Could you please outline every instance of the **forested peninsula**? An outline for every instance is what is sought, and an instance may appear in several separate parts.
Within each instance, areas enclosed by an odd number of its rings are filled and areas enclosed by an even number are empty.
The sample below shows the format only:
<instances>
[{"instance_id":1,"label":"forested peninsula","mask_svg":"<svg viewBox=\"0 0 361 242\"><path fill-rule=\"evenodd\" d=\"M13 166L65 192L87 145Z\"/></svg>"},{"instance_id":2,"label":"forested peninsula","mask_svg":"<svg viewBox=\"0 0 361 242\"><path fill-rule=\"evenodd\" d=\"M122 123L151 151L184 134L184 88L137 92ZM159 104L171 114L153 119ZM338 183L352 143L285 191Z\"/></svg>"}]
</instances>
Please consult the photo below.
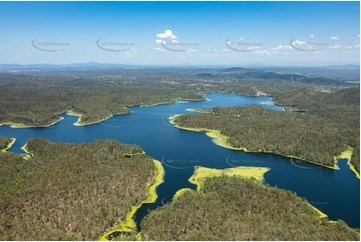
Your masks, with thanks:
<instances>
[{"instance_id":1,"label":"forested peninsula","mask_svg":"<svg viewBox=\"0 0 361 242\"><path fill-rule=\"evenodd\" d=\"M242 95L255 96L259 93L274 95L278 93L287 92L305 87L315 87L325 89L327 84L331 90L345 86L356 85L342 81L318 77L309 77L291 74L281 74L273 72L242 68L172 68L136 69L112 68L108 69L98 68L83 70L70 68L61 69L41 69L35 72L28 70L29 74L7 73L0 73L0 125L7 124L13 127L46 127L61 120L59 115L67 112L80 117L75 125L87 125L99 122L117 114L127 114L131 112L128 107L137 105L146 106L167 103L173 103L179 100L190 101L204 101L203 94L214 92L234 93Z\"/></svg>"},{"instance_id":2,"label":"forested peninsula","mask_svg":"<svg viewBox=\"0 0 361 242\"><path fill-rule=\"evenodd\" d=\"M243 172L248 173L257 167L252 167L242 171L238 168L233 168L226 170L218 170L198 167L189 181L198 185L197 191L186 189L175 197L171 203L153 211L142 220L141 227L141 235L143 240L208 240L227 241L234 240L243 241L247 240L258 241L276 240L280 241L309 240L327 241L342 240L359 241L359 231L349 228L343 221L329 221L327 217L309 204L306 200L298 197L292 192L262 184L261 179L243 176ZM265 170L260 172L266 172L268 168L260 168Z\"/></svg>"},{"instance_id":3,"label":"forested peninsula","mask_svg":"<svg viewBox=\"0 0 361 242\"><path fill-rule=\"evenodd\" d=\"M294 108L302 109L304 112L287 111L281 112L254 105L243 107L218 107L202 110L200 114L194 114L178 115L172 118L172 122L178 127L195 131L205 131L216 137L217 143L226 147L253 152L269 152L297 158L328 167L337 169L337 157L346 150L352 151L351 164L355 172L359 174L359 109L359 88L350 88L331 93L322 93L306 89L278 95L275 99L278 103L286 104Z\"/></svg>"},{"instance_id":4,"label":"forested peninsula","mask_svg":"<svg viewBox=\"0 0 361 242\"><path fill-rule=\"evenodd\" d=\"M156 194L150 193L147 188L157 186L162 182L163 173L156 172L157 162L145 154L139 146L127 145L111 140L100 140L93 143L76 144L52 143L44 139L36 138L29 141L24 148L28 153L27 160L17 154L9 152L0 152L0 240L96 240L102 234L115 227L127 219L129 211L144 201L155 198ZM1 141L9 142L9 138L0 138Z\"/></svg>"}]
</instances>

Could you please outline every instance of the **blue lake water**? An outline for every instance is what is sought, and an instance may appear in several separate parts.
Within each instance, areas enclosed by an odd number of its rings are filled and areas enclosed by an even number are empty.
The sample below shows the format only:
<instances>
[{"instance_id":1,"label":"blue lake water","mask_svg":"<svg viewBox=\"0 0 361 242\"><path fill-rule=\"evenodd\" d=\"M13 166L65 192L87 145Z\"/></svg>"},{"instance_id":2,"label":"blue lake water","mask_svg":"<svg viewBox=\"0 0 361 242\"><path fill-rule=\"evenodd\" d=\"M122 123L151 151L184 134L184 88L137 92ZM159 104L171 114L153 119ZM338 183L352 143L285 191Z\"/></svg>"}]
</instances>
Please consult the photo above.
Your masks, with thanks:
<instances>
[{"instance_id":1,"label":"blue lake water","mask_svg":"<svg viewBox=\"0 0 361 242\"><path fill-rule=\"evenodd\" d=\"M21 147L31 138L42 137L54 142L83 143L103 139L115 139L123 143L140 145L147 154L162 162L166 171L164 183L158 187L158 198L155 203L143 205L136 214L136 220L138 224L149 211L170 202L175 192L183 187L196 188L188 182L188 178L193 174L194 166L202 166L222 169L237 166L258 166L272 168L265 175L265 182L271 185L296 192L298 196L307 198L310 203L325 213L333 220L342 219L351 227L360 227L360 184L354 173L349 168L345 159L338 162L340 170L333 170L308 163L272 154L258 153L249 153L231 150L215 145L210 138L203 133L181 130L176 128L168 122L168 118L176 114L191 113L188 108L208 108L216 106L243 106L255 104L282 111L282 109L274 105L264 103L271 100L271 97L248 97L231 94L214 93L205 96L211 100L200 102L189 102L154 106L150 107L132 107L131 109L134 113L127 115L118 115L100 123L86 126L73 126L78 117L63 114L64 120L48 128L11 128L7 126L0 126L0 136L9 136L17 139L10 151L22 153Z\"/></svg>"}]
</instances>

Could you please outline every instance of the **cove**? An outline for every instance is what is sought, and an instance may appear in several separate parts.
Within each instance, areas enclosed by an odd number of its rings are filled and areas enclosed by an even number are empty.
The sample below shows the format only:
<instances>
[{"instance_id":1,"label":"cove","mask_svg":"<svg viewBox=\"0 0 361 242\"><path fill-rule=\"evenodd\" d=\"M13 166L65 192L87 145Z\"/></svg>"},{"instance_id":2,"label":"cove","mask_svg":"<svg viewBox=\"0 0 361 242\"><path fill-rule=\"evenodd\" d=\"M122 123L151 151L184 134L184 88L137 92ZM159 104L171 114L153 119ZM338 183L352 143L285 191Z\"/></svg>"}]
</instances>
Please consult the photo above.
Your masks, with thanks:
<instances>
[{"instance_id":1,"label":"cove","mask_svg":"<svg viewBox=\"0 0 361 242\"><path fill-rule=\"evenodd\" d=\"M215 93L205 96L210 100L199 102L182 102L174 104L166 104L149 107L131 107L133 113L128 115L118 115L102 122L86 126L73 126L79 117L62 114L63 120L47 128L11 128L6 125L0 127L0 136L9 136L17 140L8 151L22 153L21 147L31 138L42 137L54 142L80 143L91 142L101 139L114 139L124 143L140 145L147 154L162 162L166 173L162 184L157 189L158 197L155 203L143 205L137 212L135 218L138 226L145 215L150 211L171 201L176 191L182 188L196 188L188 182L189 177L193 174L195 166L221 169L239 166L255 166L272 168L265 175L265 182L271 185L296 192L298 196L306 198L311 204L325 213L333 220L342 219L351 227L359 227L360 211L360 199L359 194L360 184L354 173L350 170L345 159L341 159L338 163L340 170L334 170L308 163L272 154L260 153L249 153L227 149L216 145L212 141L205 133L200 133L178 129L169 123L168 117L178 114L190 113L189 108L208 108L216 106L243 106L257 104L280 111L284 109L266 102L271 101L272 97L251 97L228 94Z\"/></svg>"}]
</instances>

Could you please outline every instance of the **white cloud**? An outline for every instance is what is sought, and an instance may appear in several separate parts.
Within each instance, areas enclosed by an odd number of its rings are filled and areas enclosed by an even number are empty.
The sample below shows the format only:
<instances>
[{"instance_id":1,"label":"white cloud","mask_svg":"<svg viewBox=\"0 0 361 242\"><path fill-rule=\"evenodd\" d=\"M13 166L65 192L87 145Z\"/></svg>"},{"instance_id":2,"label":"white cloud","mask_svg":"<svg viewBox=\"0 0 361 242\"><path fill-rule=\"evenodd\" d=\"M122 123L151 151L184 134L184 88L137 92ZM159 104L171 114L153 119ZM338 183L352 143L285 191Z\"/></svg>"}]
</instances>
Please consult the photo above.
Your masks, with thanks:
<instances>
[{"instance_id":1,"label":"white cloud","mask_svg":"<svg viewBox=\"0 0 361 242\"><path fill-rule=\"evenodd\" d=\"M260 46L252 46L247 48L249 50L256 50L260 49Z\"/></svg>"},{"instance_id":2,"label":"white cloud","mask_svg":"<svg viewBox=\"0 0 361 242\"><path fill-rule=\"evenodd\" d=\"M162 33L157 34L156 37L162 39L177 39L177 36L173 35L173 34L172 30L168 30L170 29L166 30Z\"/></svg>"},{"instance_id":3,"label":"white cloud","mask_svg":"<svg viewBox=\"0 0 361 242\"><path fill-rule=\"evenodd\" d=\"M277 45L279 46L272 47L271 50L275 50L275 51L279 50L283 50L292 49L292 47L288 45Z\"/></svg>"},{"instance_id":4,"label":"white cloud","mask_svg":"<svg viewBox=\"0 0 361 242\"><path fill-rule=\"evenodd\" d=\"M157 47L156 48L152 48L155 50L159 52L162 52L167 51L163 48Z\"/></svg>"},{"instance_id":5,"label":"white cloud","mask_svg":"<svg viewBox=\"0 0 361 242\"><path fill-rule=\"evenodd\" d=\"M336 49L342 48L343 46L339 44L335 45L330 45L329 48Z\"/></svg>"},{"instance_id":6,"label":"white cloud","mask_svg":"<svg viewBox=\"0 0 361 242\"><path fill-rule=\"evenodd\" d=\"M353 47L357 48L360 48L360 44L358 44Z\"/></svg>"},{"instance_id":7,"label":"white cloud","mask_svg":"<svg viewBox=\"0 0 361 242\"><path fill-rule=\"evenodd\" d=\"M158 39L154 41L157 43L160 44L164 41L162 39Z\"/></svg>"},{"instance_id":8,"label":"white cloud","mask_svg":"<svg viewBox=\"0 0 361 242\"><path fill-rule=\"evenodd\" d=\"M347 49L352 49L353 47L349 45L345 46L343 46Z\"/></svg>"},{"instance_id":9,"label":"white cloud","mask_svg":"<svg viewBox=\"0 0 361 242\"><path fill-rule=\"evenodd\" d=\"M309 46L309 44L305 41L295 40L295 41L291 43L295 46Z\"/></svg>"},{"instance_id":10,"label":"white cloud","mask_svg":"<svg viewBox=\"0 0 361 242\"><path fill-rule=\"evenodd\" d=\"M314 38L315 36L312 34L309 35L310 38Z\"/></svg>"},{"instance_id":11,"label":"white cloud","mask_svg":"<svg viewBox=\"0 0 361 242\"><path fill-rule=\"evenodd\" d=\"M331 35L330 40L338 40L341 39L337 36L332 36Z\"/></svg>"},{"instance_id":12,"label":"white cloud","mask_svg":"<svg viewBox=\"0 0 361 242\"><path fill-rule=\"evenodd\" d=\"M271 56L272 55L269 51L265 50L257 50L252 53L255 53L256 55L265 56Z\"/></svg>"}]
</instances>

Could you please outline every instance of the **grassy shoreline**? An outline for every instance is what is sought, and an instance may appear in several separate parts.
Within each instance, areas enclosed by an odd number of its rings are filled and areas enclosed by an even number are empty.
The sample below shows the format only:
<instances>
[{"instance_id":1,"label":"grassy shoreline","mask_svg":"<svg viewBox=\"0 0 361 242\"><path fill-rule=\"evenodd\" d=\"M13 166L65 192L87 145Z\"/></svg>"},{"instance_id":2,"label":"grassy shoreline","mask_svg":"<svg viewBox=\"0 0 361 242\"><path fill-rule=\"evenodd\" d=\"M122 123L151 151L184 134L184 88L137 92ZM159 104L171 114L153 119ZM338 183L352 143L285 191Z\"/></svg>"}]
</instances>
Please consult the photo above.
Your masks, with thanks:
<instances>
[{"instance_id":1,"label":"grassy shoreline","mask_svg":"<svg viewBox=\"0 0 361 242\"><path fill-rule=\"evenodd\" d=\"M59 119L54 121L54 122L51 123L43 127L49 127L56 124L57 123L64 119L63 117L59 117Z\"/></svg>"},{"instance_id":2,"label":"grassy shoreline","mask_svg":"<svg viewBox=\"0 0 361 242\"><path fill-rule=\"evenodd\" d=\"M349 148L342 152L341 153L341 154L337 156L335 156L336 161L337 160L342 159L346 159L348 160L347 164L352 172L354 172L357 178L360 179L360 175L355 168L351 163L352 153L353 155L353 148L351 147L347 147Z\"/></svg>"},{"instance_id":3,"label":"grassy shoreline","mask_svg":"<svg viewBox=\"0 0 361 242\"><path fill-rule=\"evenodd\" d=\"M125 219L117 225L117 227L105 233L99 237L99 240L104 241L106 241L108 236L115 232L136 232L136 224L134 220L134 216L137 211L143 204L148 203L153 203L156 201L158 194L157 196L156 190L159 185L163 183L165 171L160 161L154 160L155 170L155 175L152 183L147 189L147 194L148 194L147 198L131 208L129 212L126 215ZM138 237L140 236L139 234Z\"/></svg>"},{"instance_id":4,"label":"grassy shoreline","mask_svg":"<svg viewBox=\"0 0 361 242\"><path fill-rule=\"evenodd\" d=\"M4 125L7 125L11 127L12 128L30 128L35 126L24 125L26 124L21 123L5 122L4 123L0 123L0 127Z\"/></svg>"},{"instance_id":5,"label":"grassy shoreline","mask_svg":"<svg viewBox=\"0 0 361 242\"><path fill-rule=\"evenodd\" d=\"M352 173L353 171L354 173L359 180L360 178L360 174L355 168L353 165L353 163L352 165L349 159L347 163L348 164L350 169L351 169Z\"/></svg>"},{"instance_id":6,"label":"grassy shoreline","mask_svg":"<svg viewBox=\"0 0 361 242\"><path fill-rule=\"evenodd\" d=\"M206 167L196 166L193 174L188 181L193 184L197 186L197 191L201 191L204 185L204 181L209 178L224 176L232 176L249 179L254 178L261 183L264 179L264 174L272 169L265 167L253 167L241 166L232 168L222 169L224 170L218 169L208 168ZM195 191L189 188L184 188L177 191L173 197L173 201L179 198L183 194L188 191ZM307 202L309 206L313 209L320 218L327 218L328 216L308 202Z\"/></svg>"},{"instance_id":7,"label":"grassy shoreline","mask_svg":"<svg viewBox=\"0 0 361 242\"><path fill-rule=\"evenodd\" d=\"M16 140L16 138L11 138L10 144L9 142L6 148L5 146L5 148L0 151L2 152L7 152L8 148L9 150L15 142Z\"/></svg>"},{"instance_id":8,"label":"grassy shoreline","mask_svg":"<svg viewBox=\"0 0 361 242\"><path fill-rule=\"evenodd\" d=\"M131 110L130 113L117 113L111 114L108 116L104 118L90 122L84 123L83 124L81 119L83 115L83 114L75 112L74 110L68 110L66 113L67 115L74 116L78 117L78 120L72 125L77 126L83 126L95 124L107 120L111 118L115 115L125 115L133 113ZM124 106L125 109L129 109L127 108L130 107L138 106L142 108L146 108L155 106L160 105L172 104L176 102L171 101L173 102L157 103L146 105L134 105Z\"/></svg>"},{"instance_id":9,"label":"grassy shoreline","mask_svg":"<svg viewBox=\"0 0 361 242\"><path fill-rule=\"evenodd\" d=\"M255 151L249 150L245 147L234 147L230 145L228 141L229 137L221 134L222 133L218 130L214 130L203 128L192 128L180 126L179 124L175 123L174 119L178 116L183 115L181 114L176 114L178 115L171 116L169 119L171 124L180 129L196 132L205 132L207 136L211 137L213 142L217 145L229 149L236 150L253 153L267 153L274 154L289 158L292 158L308 162L313 164L322 166L331 169L338 170L339 168L336 162L335 162L334 166L329 166L300 157L289 155L287 155L271 151Z\"/></svg>"},{"instance_id":10,"label":"grassy shoreline","mask_svg":"<svg viewBox=\"0 0 361 242\"><path fill-rule=\"evenodd\" d=\"M59 122L64 119L63 117L59 117L59 118L51 123L50 123L45 126L32 126L21 123L16 123L10 122L0 123L0 126L7 125L11 127L12 128L44 128L49 127Z\"/></svg>"},{"instance_id":11,"label":"grassy shoreline","mask_svg":"<svg viewBox=\"0 0 361 242\"><path fill-rule=\"evenodd\" d=\"M115 115L123 115L132 113L133 112L127 113L115 113L108 115L108 116L101 119L85 123L82 123L81 117L82 119L83 114L75 112L75 111L71 109L63 112L67 114L67 115L74 116L78 117L78 120L72 125L77 126L83 126L90 125L102 122L114 116ZM0 126L4 125L8 125L12 128L30 128L47 127L51 126L59 122L65 118L62 117L58 117L60 118L44 126L34 126L28 125L21 123L8 122L0 123ZM179 102L181 102L184 100L182 99L178 99L167 102L150 104L140 105L137 104L124 106L125 110L129 107L133 107L138 106L144 108L151 107L159 105L163 105L172 104ZM183 102L186 102L207 101L209 99L197 99L193 100L185 101Z\"/></svg>"},{"instance_id":12,"label":"grassy shoreline","mask_svg":"<svg viewBox=\"0 0 361 242\"><path fill-rule=\"evenodd\" d=\"M173 104L180 103L197 102L202 101L206 101L206 100L202 98L198 99L191 99L187 100L182 98L175 98L177 99L167 102L163 102L159 103L149 104L140 105L141 108L154 107L154 106L163 105ZM133 106L135 106L134 104Z\"/></svg>"},{"instance_id":13,"label":"grassy shoreline","mask_svg":"<svg viewBox=\"0 0 361 242\"><path fill-rule=\"evenodd\" d=\"M160 105L164 105L177 103L177 100L172 100L174 101L159 103L149 104L145 104L139 105L139 107L144 108L152 107Z\"/></svg>"},{"instance_id":14,"label":"grassy shoreline","mask_svg":"<svg viewBox=\"0 0 361 242\"><path fill-rule=\"evenodd\" d=\"M81 119L83 115L81 114L76 113L72 111L68 111L67 114L67 115L74 116L78 117L78 120L74 123L72 124L75 126L83 126L90 125L94 124L99 123L108 119L114 116L112 115L110 115L102 119L95 121L86 123L82 123L82 120Z\"/></svg>"},{"instance_id":15,"label":"grassy shoreline","mask_svg":"<svg viewBox=\"0 0 361 242\"><path fill-rule=\"evenodd\" d=\"M27 149L27 143L25 144L21 147L21 151L22 150L25 152L24 159L28 160L28 159L32 158L34 154L28 150Z\"/></svg>"},{"instance_id":16,"label":"grassy shoreline","mask_svg":"<svg viewBox=\"0 0 361 242\"><path fill-rule=\"evenodd\" d=\"M250 178L254 178L261 183L264 179L264 174L272 169L265 167L254 167L242 166L231 168L222 169L217 169L198 166L196 166L193 174L189 179L188 181L193 184L197 185L197 191L198 191L202 190L204 185L204 181L209 178L215 177L226 176L233 176L250 179Z\"/></svg>"},{"instance_id":17,"label":"grassy shoreline","mask_svg":"<svg viewBox=\"0 0 361 242\"><path fill-rule=\"evenodd\" d=\"M172 199L172 201L174 201L184 194L185 192L190 191L194 191L193 189L189 188L181 188L183 189L179 189L178 192L177 190Z\"/></svg>"}]
</instances>

